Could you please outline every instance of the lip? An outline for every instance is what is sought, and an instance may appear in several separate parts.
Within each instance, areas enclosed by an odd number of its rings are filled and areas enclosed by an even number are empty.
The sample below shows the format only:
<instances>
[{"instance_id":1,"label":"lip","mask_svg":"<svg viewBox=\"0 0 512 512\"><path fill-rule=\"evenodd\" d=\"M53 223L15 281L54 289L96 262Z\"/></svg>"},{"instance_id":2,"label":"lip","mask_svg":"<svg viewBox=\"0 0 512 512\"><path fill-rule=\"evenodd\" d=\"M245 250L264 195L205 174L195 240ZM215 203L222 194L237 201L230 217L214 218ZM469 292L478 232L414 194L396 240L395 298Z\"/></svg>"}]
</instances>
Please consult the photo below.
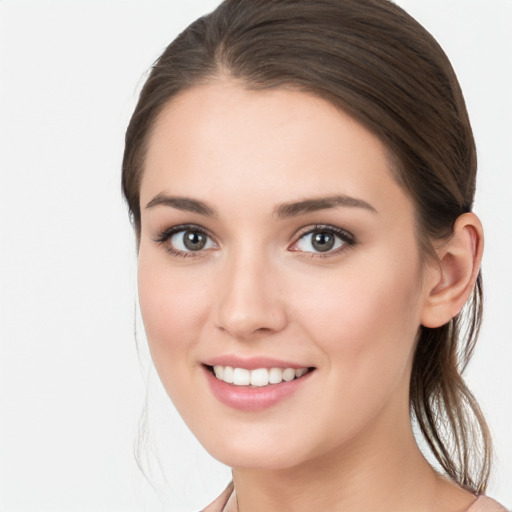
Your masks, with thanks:
<instances>
[{"instance_id":1,"label":"lip","mask_svg":"<svg viewBox=\"0 0 512 512\"><path fill-rule=\"evenodd\" d=\"M295 362L285 361L273 358L265 357L262 356L258 357L244 358L233 355L227 355L223 356L217 356L201 362L205 365L210 366L214 366L218 365L223 366L230 366L234 368L242 368L250 370L262 368L279 368L283 369L288 368L298 369L303 368L308 368L311 366L307 364L299 364Z\"/></svg>"},{"instance_id":2,"label":"lip","mask_svg":"<svg viewBox=\"0 0 512 512\"><path fill-rule=\"evenodd\" d=\"M274 406L299 390L307 383L315 372L310 371L301 377L288 382L284 381L280 383L261 387L237 386L225 382L216 378L210 369L204 363L202 366L203 372L213 395L223 404L240 411L253 412L261 411ZM245 367L239 362L237 367L249 369L254 369L264 367L281 367L281 364L277 365L260 364L250 368ZM304 366L282 366L285 368L301 368ZM231 364L222 364L226 366L231 366Z\"/></svg>"}]
</instances>

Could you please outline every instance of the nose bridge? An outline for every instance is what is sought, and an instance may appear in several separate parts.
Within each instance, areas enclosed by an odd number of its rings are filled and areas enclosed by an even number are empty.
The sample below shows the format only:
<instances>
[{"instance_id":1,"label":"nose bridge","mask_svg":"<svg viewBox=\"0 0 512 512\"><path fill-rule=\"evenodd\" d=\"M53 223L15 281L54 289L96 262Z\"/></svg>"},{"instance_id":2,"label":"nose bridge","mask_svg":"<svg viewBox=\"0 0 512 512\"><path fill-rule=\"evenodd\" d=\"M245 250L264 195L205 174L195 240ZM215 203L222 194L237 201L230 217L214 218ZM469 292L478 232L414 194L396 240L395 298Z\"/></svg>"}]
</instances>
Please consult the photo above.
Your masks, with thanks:
<instances>
[{"instance_id":1,"label":"nose bridge","mask_svg":"<svg viewBox=\"0 0 512 512\"><path fill-rule=\"evenodd\" d=\"M283 329L286 323L286 315L280 291L279 274L276 264L261 247L257 249L252 246L244 246L240 244L231 250L222 263L223 267L218 276L218 287L216 322L218 327L239 339L247 339L264 332L269 333Z\"/></svg>"}]
</instances>

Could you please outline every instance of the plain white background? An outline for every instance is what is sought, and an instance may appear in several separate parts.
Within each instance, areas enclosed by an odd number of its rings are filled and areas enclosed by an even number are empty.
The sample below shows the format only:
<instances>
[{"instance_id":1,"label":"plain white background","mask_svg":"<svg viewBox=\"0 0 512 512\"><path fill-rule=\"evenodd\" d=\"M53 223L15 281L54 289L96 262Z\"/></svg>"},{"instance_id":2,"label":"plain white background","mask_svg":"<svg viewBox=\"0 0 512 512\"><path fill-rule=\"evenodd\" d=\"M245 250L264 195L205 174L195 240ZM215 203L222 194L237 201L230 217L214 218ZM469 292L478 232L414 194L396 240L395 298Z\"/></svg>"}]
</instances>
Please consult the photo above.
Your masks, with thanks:
<instances>
[{"instance_id":1,"label":"plain white background","mask_svg":"<svg viewBox=\"0 0 512 512\"><path fill-rule=\"evenodd\" d=\"M217 6L217 0L120 1L62 0L0 0L0 296L0 511L183 511L200 509L221 490L229 478L229 470L209 457L182 423L163 392L149 362L140 320L136 320L136 260L133 240L120 190L120 169L124 132L146 70L178 32L195 18ZM510 321L512 310L512 214L510 209L512 184L512 0L400 0L401 4L431 31L451 58L465 93L479 151L479 176L476 209L486 228L486 252L483 267L486 289L486 312L482 335L467 377L487 417L495 438L497 463L489 494L512 506L512 339ZM147 388L149 393L147 423L150 431L146 449L153 488L139 472L132 453ZM135 344L134 329L139 329L139 356Z\"/></svg>"}]
</instances>

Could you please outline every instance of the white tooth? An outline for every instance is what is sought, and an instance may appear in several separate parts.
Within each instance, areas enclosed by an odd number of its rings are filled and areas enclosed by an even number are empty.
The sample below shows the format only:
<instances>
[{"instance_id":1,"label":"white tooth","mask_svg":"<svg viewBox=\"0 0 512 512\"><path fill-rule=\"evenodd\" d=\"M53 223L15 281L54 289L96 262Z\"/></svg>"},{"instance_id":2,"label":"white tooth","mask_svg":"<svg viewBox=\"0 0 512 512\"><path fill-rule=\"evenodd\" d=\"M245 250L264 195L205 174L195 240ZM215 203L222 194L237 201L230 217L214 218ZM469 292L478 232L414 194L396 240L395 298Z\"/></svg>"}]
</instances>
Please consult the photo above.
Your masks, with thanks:
<instances>
[{"instance_id":1,"label":"white tooth","mask_svg":"<svg viewBox=\"0 0 512 512\"><path fill-rule=\"evenodd\" d=\"M258 368L260 369L255 369L250 372L250 381L251 385L258 386L264 386L268 385L269 381L269 371L265 368Z\"/></svg>"},{"instance_id":2,"label":"white tooth","mask_svg":"<svg viewBox=\"0 0 512 512\"><path fill-rule=\"evenodd\" d=\"M298 378L302 376L307 372L307 368L300 368L295 370L295 377Z\"/></svg>"},{"instance_id":3,"label":"white tooth","mask_svg":"<svg viewBox=\"0 0 512 512\"><path fill-rule=\"evenodd\" d=\"M223 372L223 376L222 380L227 383L233 383L233 368L228 366L225 366Z\"/></svg>"},{"instance_id":4,"label":"white tooth","mask_svg":"<svg viewBox=\"0 0 512 512\"><path fill-rule=\"evenodd\" d=\"M224 368L223 367L219 365L215 365L213 368L215 376L222 381L223 379Z\"/></svg>"},{"instance_id":5,"label":"white tooth","mask_svg":"<svg viewBox=\"0 0 512 512\"><path fill-rule=\"evenodd\" d=\"M272 384L276 384L280 383L283 379L283 373L281 369L279 368L271 368L269 372L269 383Z\"/></svg>"},{"instance_id":6,"label":"white tooth","mask_svg":"<svg viewBox=\"0 0 512 512\"><path fill-rule=\"evenodd\" d=\"M291 368L285 368L287 369L283 370L283 380L286 381L290 381L294 379L295 377L295 369Z\"/></svg>"},{"instance_id":7,"label":"white tooth","mask_svg":"<svg viewBox=\"0 0 512 512\"><path fill-rule=\"evenodd\" d=\"M233 371L233 383L236 385L249 385L250 383L250 371L246 369L240 368L235 368Z\"/></svg>"}]
</instances>

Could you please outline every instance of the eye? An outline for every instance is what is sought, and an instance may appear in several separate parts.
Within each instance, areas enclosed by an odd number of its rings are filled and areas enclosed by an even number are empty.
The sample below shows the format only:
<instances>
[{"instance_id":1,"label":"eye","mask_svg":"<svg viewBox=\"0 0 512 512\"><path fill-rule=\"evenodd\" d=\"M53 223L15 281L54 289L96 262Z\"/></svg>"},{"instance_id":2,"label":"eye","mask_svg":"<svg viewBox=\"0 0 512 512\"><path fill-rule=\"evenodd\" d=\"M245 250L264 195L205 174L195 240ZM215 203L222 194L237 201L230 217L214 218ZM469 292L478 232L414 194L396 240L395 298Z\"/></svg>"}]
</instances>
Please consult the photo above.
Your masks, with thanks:
<instances>
[{"instance_id":1,"label":"eye","mask_svg":"<svg viewBox=\"0 0 512 512\"><path fill-rule=\"evenodd\" d=\"M195 253L205 250L218 248L217 245L206 232L198 227L192 226L177 226L164 231L155 238L155 242L166 245L167 250L173 255L182 256L195 256Z\"/></svg>"},{"instance_id":2,"label":"eye","mask_svg":"<svg viewBox=\"0 0 512 512\"><path fill-rule=\"evenodd\" d=\"M301 235L291 248L291 250L309 253L322 253L326 255L340 252L348 245L350 246L355 245L355 238L349 233L342 229L331 226L315 226L314 229L310 229L305 233Z\"/></svg>"},{"instance_id":3,"label":"eye","mask_svg":"<svg viewBox=\"0 0 512 512\"><path fill-rule=\"evenodd\" d=\"M178 250L183 251L197 251L205 249L212 248L214 244L205 233L197 230L188 229L186 230L180 231L172 235L169 239L171 245Z\"/></svg>"}]
</instances>

